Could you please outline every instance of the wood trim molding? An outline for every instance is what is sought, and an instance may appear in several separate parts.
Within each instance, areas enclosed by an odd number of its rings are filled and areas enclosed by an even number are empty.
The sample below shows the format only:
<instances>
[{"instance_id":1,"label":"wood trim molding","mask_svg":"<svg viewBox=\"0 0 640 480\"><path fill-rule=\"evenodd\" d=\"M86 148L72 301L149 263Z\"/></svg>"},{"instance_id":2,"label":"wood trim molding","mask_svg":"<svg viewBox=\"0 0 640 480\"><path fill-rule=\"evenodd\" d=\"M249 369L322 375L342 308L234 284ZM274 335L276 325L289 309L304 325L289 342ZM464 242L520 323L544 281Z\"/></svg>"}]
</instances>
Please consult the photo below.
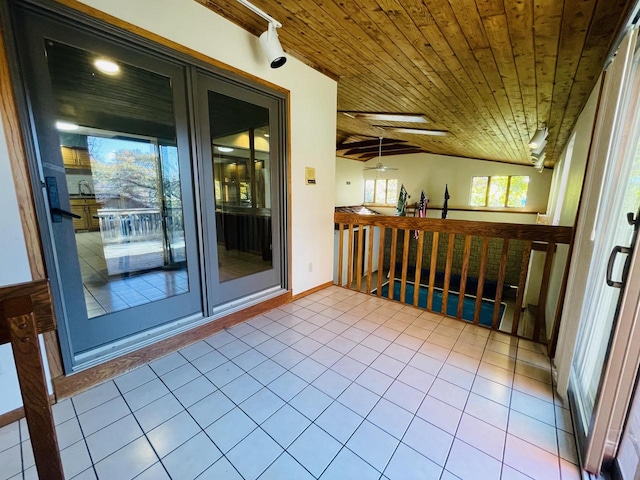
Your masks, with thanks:
<instances>
[{"instance_id":1,"label":"wood trim molding","mask_svg":"<svg viewBox=\"0 0 640 480\"><path fill-rule=\"evenodd\" d=\"M387 228L425 231L465 235L485 236L499 238L509 238L514 240L553 241L557 243L570 243L573 230L571 227L531 224L521 224L459 220L392 216L374 215L362 215L350 213L334 213L334 223L348 224L349 226L370 225Z\"/></svg>"},{"instance_id":2,"label":"wood trim molding","mask_svg":"<svg viewBox=\"0 0 640 480\"><path fill-rule=\"evenodd\" d=\"M192 344L205 339L212 335L277 307L291 302L292 297L290 291L269 300L242 310L156 343L107 362L69 376L62 376L53 379L54 389L58 399L70 397L121 374L136 368Z\"/></svg>"},{"instance_id":3,"label":"wood trim molding","mask_svg":"<svg viewBox=\"0 0 640 480\"><path fill-rule=\"evenodd\" d=\"M325 289L333 285L334 285L333 281L329 281L329 282L324 283L305 291L300 293L293 296L292 297L292 301L294 301L312 294Z\"/></svg>"},{"instance_id":4,"label":"wood trim molding","mask_svg":"<svg viewBox=\"0 0 640 480\"><path fill-rule=\"evenodd\" d=\"M39 231L31 187L31 183L25 147L23 141L22 132L10 73L8 57L4 38L5 32L0 24L0 109L9 156L9 162L11 167L25 240L26 248L30 266L32 280L40 280L46 278L46 273L41 246Z\"/></svg>"},{"instance_id":5,"label":"wood trim molding","mask_svg":"<svg viewBox=\"0 0 640 480\"><path fill-rule=\"evenodd\" d=\"M32 281L41 280L47 278L37 217L34 202L27 156L21 129L19 116L12 83L3 27L0 24L0 112L7 144L9 161L12 173L29 262ZM56 332L48 332L43 335L50 374L54 378L63 374L62 361Z\"/></svg>"},{"instance_id":6,"label":"wood trim molding","mask_svg":"<svg viewBox=\"0 0 640 480\"><path fill-rule=\"evenodd\" d=\"M19 408L12 410L0 415L0 429L4 426L8 425L25 417L24 408L20 406ZM52 405L56 403L55 395L49 395L50 404Z\"/></svg>"}]
</instances>

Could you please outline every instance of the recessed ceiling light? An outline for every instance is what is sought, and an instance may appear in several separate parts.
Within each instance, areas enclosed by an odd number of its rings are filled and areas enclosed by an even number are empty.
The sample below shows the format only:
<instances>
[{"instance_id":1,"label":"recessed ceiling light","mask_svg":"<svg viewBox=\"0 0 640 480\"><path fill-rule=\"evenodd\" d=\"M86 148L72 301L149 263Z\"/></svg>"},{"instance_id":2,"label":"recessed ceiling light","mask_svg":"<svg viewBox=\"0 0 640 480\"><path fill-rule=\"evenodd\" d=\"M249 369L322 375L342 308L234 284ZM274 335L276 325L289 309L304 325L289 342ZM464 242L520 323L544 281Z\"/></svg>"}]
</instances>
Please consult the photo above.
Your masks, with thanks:
<instances>
[{"instance_id":1,"label":"recessed ceiling light","mask_svg":"<svg viewBox=\"0 0 640 480\"><path fill-rule=\"evenodd\" d=\"M267 133L263 134L264 137L269 138L270 135Z\"/></svg>"},{"instance_id":2,"label":"recessed ceiling light","mask_svg":"<svg viewBox=\"0 0 640 480\"><path fill-rule=\"evenodd\" d=\"M373 125L375 126L390 131L398 133L417 134L423 135L440 136L444 136L448 135L449 131L433 130L422 129L410 128L388 128L383 126L377 125Z\"/></svg>"},{"instance_id":3,"label":"recessed ceiling light","mask_svg":"<svg viewBox=\"0 0 640 480\"><path fill-rule=\"evenodd\" d=\"M357 118L369 121L401 122L402 123L428 123L427 118L422 114L394 113L376 113L372 112L370 113L364 112L342 112L343 114L352 118Z\"/></svg>"},{"instance_id":4,"label":"recessed ceiling light","mask_svg":"<svg viewBox=\"0 0 640 480\"><path fill-rule=\"evenodd\" d=\"M76 124L68 122L61 121L57 121L56 123L56 127L58 130L65 131L71 131L78 130L79 126Z\"/></svg>"},{"instance_id":5,"label":"recessed ceiling light","mask_svg":"<svg viewBox=\"0 0 640 480\"><path fill-rule=\"evenodd\" d=\"M234 150L233 148L221 146L216 146L216 149L221 152L227 153L229 152L233 152Z\"/></svg>"},{"instance_id":6,"label":"recessed ceiling light","mask_svg":"<svg viewBox=\"0 0 640 480\"><path fill-rule=\"evenodd\" d=\"M109 59L103 58L99 58L94 61L94 66L101 72L107 75L115 75L120 72L120 68L118 64L113 61Z\"/></svg>"}]
</instances>

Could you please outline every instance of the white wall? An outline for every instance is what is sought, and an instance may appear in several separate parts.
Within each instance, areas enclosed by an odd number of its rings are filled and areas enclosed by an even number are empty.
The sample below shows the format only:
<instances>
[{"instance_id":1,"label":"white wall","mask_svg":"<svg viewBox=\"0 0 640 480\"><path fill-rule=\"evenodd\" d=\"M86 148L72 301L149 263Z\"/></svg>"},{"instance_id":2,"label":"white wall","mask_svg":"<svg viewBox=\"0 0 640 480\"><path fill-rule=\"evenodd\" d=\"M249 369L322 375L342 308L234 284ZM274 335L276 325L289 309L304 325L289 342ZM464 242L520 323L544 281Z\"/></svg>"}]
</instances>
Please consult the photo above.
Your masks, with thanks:
<instances>
[{"instance_id":1,"label":"white wall","mask_svg":"<svg viewBox=\"0 0 640 480\"><path fill-rule=\"evenodd\" d=\"M363 169L365 165L362 161L348 159L337 157L336 160L335 183L335 206L347 206L362 205L364 197L364 173Z\"/></svg>"},{"instance_id":2,"label":"white wall","mask_svg":"<svg viewBox=\"0 0 640 480\"><path fill-rule=\"evenodd\" d=\"M364 179L387 178L397 178L405 187L410 196L409 203L413 204L418 201L422 189L429 199L429 207L442 207L444 191L447 184L450 197L448 204L449 208L469 208L472 177L477 176L510 175L530 175L529 192L525 209L530 212L545 212L553 172L547 168L540 174L533 167L457 157L421 153L417 154L383 156L383 163L387 166L399 169L380 172L373 170L363 171ZM471 211L450 211L447 218L455 219L518 223L535 223L536 214ZM371 207L384 214L393 215L396 208ZM442 211L431 209L426 216L440 218ZM373 166L380 161L377 157L366 162L363 166ZM338 184L338 189L343 189L343 185ZM338 163L339 169L344 167Z\"/></svg>"},{"instance_id":3,"label":"white wall","mask_svg":"<svg viewBox=\"0 0 640 480\"><path fill-rule=\"evenodd\" d=\"M0 287L29 281L32 279L29 264L12 175L4 133L0 135L0 206L0 225L3 225L0 237ZM0 414L19 408L22 404L15 366L10 344L0 345L0 400ZM0 119L0 130L4 131Z\"/></svg>"},{"instance_id":4,"label":"white wall","mask_svg":"<svg viewBox=\"0 0 640 480\"><path fill-rule=\"evenodd\" d=\"M567 190L560 218L560 223L570 222L572 217L575 219L582 183L585 176L584 197L577 229L565 300L562 313L558 341L554 363L557 369L557 391L562 397L566 394L576 338L592 254L592 243L589 238L595 216L598 200L598 190L603 166L596 163L589 166L590 173L586 172L586 164L590 146L602 79L600 78L576 124L576 141ZM550 292L561 283L561 273L553 269L551 281ZM594 173L598 166L600 173Z\"/></svg>"},{"instance_id":5,"label":"white wall","mask_svg":"<svg viewBox=\"0 0 640 480\"><path fill-rule=\"evenodd\" d=\"M571 149L568 143L554 169L553 189L550 193L550 202L547 210L548 218L552 219L555 213L559 211L559 218L558 225L573 227L576 219L591 142L600 89L600 81L598 81L576 123L571 137L576 136ZM558 245L550 278L547 306L545 312L547 338L551 336L559 294L568 254L569 247L565 245ZM572 322L577 325L582 297L578 292L583 290L568 287L561 323ZM564 197L559 193L562 186L561 179L564 167L568 161L569 167ZM590 262L585 262L582 275L586 277ZM564 350L559 343L557 351L561 355ZM562 361L558 355L556 365Z\"/></svg>"},{"instance_id":6,"label":"white wall","mask_svg":"<svg viewBox=\"0 0 640 480\"><path fill-rule=\"evenodd\" d=\"M279 69L271 69L263 58L257 38L194 1L170 0L82 0L86 4L239 69L285 88L291 92L290 99L292 231L292 255L294 259L310 259L306 261L293 261L291 287L294 295L332 280L333 240L333 209L335 166L335 147L337 96L337 83L289 56L286 65ZM304 184L304 167L315 167L317 184L310 187ZM283 25L287 28L286 19L279 18Z\"/></svg>"}]
</instances>

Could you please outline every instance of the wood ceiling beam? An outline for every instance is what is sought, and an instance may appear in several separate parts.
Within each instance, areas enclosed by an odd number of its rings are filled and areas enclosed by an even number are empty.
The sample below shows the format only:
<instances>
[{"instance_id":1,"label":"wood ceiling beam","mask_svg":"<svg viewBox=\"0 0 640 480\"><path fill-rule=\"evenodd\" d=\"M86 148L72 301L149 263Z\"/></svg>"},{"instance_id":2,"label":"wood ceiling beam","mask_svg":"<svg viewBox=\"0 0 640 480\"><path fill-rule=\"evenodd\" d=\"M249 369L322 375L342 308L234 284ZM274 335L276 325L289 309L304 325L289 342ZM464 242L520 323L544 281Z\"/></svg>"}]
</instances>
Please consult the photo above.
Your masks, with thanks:
<instances>
[{"instance_id":1,"label":"wood ceiling beam","mask_svg":"<svg viewBox=\"0 0 640 480\"><path fill-rule=\"evenodd\" d=\"M377 147L380 143L379 139L374 140L369 140L358 142L347 143L343 143L339 144L336 148L338 150L352 149L367 148L375 146ZM406 143L406 140L401 140L386 138L382 138L382 145L390 144L401 143Z\"/></svg>"},{"instance_id":2,"label":"wood ceiling beam","mask_svg":"<svg viewBox=\"0 0 640 480\"><path fill-rule=\"evenodd\" d=\"M417 153L425 153L424 150L417 148L406 148L408 149L399 150L394 152L393 155L401 155ZM348 157L356 160L367 161L377 157L377 155L367 154L365 155L354 155Z\"/></svg>"},{"instance_id":3,"label":"wood ceiling beam","mask_svg":"<svg viewBox=\"0 0 640 480\"><path fill-rule=\"evenodd\" d=\"M383 146L382 150L382 154L392 154L397 151L400 151L408 149L422 149L413 145L399 144ZM378 156L379 151L379 147L373 147L369 148L358 148L346 151L344 155L348 155L363 154L361 155L371 154L374 156Z\"/></svg>"}]
</instances>

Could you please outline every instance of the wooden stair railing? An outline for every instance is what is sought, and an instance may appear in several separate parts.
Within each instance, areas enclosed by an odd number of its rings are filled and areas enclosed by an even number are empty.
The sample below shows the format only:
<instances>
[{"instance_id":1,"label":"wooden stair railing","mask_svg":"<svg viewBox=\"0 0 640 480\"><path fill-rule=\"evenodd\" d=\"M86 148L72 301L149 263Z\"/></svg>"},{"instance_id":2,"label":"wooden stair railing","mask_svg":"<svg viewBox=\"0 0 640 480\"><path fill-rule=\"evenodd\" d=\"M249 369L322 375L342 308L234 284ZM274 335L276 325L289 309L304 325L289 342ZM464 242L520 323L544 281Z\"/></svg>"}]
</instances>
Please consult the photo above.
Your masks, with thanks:
<instances>
[{"instance_id":1,"label":"wooden stair railing","mask_svg":"<svg viewBox=\"0 0 640 480\"><path fill-rule=\"evenodd\" d=\"M64 480L63 471L44 371L38 334L56 330L55 318L52 310L49 283L45 280L0 288L0 344L11 343L23 400L24 409L31 440L36 467L39 478L50 480Z\"/></svg>"},{"instance_id":2,"label":"wooden stair railing","mask_svg":"<svg viewBox=\"0 0 640 480\"><path fill-rule=\"evenodd\" d=\"M386 257L388 264L388 299L394 299L394 286L400 281L400 301L405 301L408 281L420 286L422 280L428 283L426 310L433 311L439 245L445 235L444 246L446 251L442 295L442 308L438 313L446 314L454 261L461 265L459 276L460 282L457 312L451 316L462 320L465 294L467 289L473 237L478 237L481 242L473 323L479 324L484 295L487 291L487 268L491 238L503 241L496 256L498 264L497 277L493 280L496 289L490 327L493 331L499 329L501 304L506 283L509 248L515 240L523 242L522 257L520 263L512 323L511 334L518 335L532 249L546 251L532 339L538 342L545 319L545 308L548 298L549 283L557 244L570 244L572 229L568 227L483 222L343 213L335 213L334 218L339 236L337 256L337 284L361 291L363 272L366 258L366 272L373 272L373 256L377 257L378 272L382 272ZM429 271L428 279L422 275L425 233L431 233L430 265L424 265ZM372 284L372 275L367 273L366 290L370 294L373 285L379 298L382 294L384 273L378 275L377 286ZM462 251L459 258L455 258L454 247L456 236L464 239ZM412 299L407 301L415 307L419 306L419 288L414 288ZM379 251L374 251L374 226L380 229ZM410 259L410 242L415 242L415 258ZM343 256L345 243L348 244L346 260ZM410 279L409 266L416 270ZM346 266L346 285L343 272ZM399 232L403 232L403 238L399 240ZM363 231L369 226L367 236ZM367 237L367 247L362 243ZM414 240L416 230L418 234Z\"/></svg>"}]
</instances>

